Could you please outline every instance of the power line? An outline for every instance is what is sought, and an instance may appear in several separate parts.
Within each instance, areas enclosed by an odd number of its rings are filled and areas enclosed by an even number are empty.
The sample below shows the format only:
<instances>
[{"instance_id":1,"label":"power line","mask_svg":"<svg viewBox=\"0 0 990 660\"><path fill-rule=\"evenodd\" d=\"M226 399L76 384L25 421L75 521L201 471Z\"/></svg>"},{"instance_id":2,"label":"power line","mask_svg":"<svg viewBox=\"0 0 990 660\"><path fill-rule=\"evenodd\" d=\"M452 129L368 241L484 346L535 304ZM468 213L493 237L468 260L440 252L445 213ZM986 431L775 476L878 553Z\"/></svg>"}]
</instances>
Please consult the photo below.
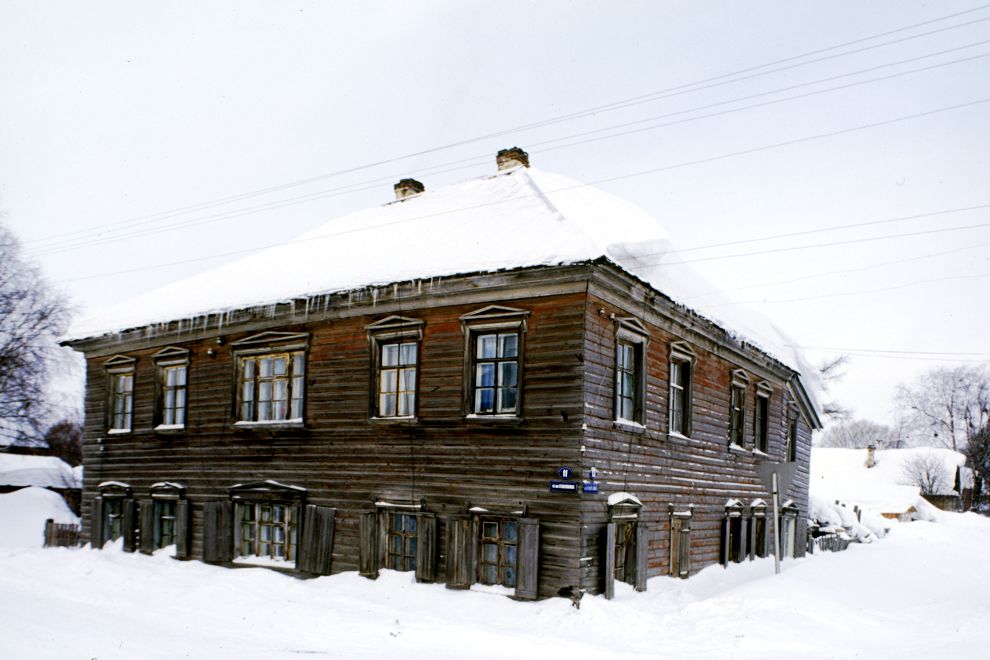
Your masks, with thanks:
<instances>
[{"instance_id":1,"label":"power line","mask_svg":"<svg viewBox=\"0 0 990 660\"><path fill-rule=\"evenodd\" d=\"M429 154L480 141L609 111L615 106L627 107L637 100L656 100L658 95L700 91L699 85L723 80L722 85L756 77L752 76L726 81L724 79L861 43L970 14L990 8L990 3L977 7L819 49L689 83L562 115L489 133L431 148L284 183L152 214L138 216L85 229L33 239L30 243L42 242L97 231L104 228L137 223L142 224L251 198L383 165ZM988 19L982 18L885 43L832 56L826 59L838 57L930 35L939 32L965 27ZM815 60L793 66L805 66L821 60ZM759 74L768 75L784 70L779 69Z\"/></svg>"},{"instance_id":2,"label":"power line","mask_svg":"<svg viewBox=\"0 0 990 660\"><path fill-rule=\"evenodd\" d=\"M777 300L766 300L734 301L715 304L710 307L719 307L739 305L772 304L785 304L830 298L855 296L893 291L920 285L946 281L951 281L967 279L978 279L990 277L990 273L940 277L914 281L893 286L867 290L860 290L849 292L839 292Z\"/></svg>"},{"instance_id":3,"label":"power line","mask_svg":"<svg viewBox=\"0 0 990 660\"><path fill-rule=\"evenodd\" d=\"M891 354L921 355L938 356L946 355L957 356L981 356L990 358L990 352L964 352L942 351L926 351L870 348L858 348L806 345L799 345L791 344L787 346L793 348L823 350L839 352L851 352L868 353Z\"/></svg>"},{"instance_id":4,"label":"power line","mask_svg":"<svg viewBox=\"0 0 990 660\"><path fill-rule=\"evenodd\" d=\"M990 242L974 244L950 250L883 262L875 263L862 267L821 272L784 280L780 280L724 289L715 290L687 297L682 300L695 300L713 295L774 286L782 286L812 279L850 273L857 273L897 264L906 263L952 254L968 250L990 246Z\"/></svg>"},{"instance_id":5,"label":"power line","mask_svg":"<svg viewBox=\"0 0 990 660\"><path fill-rule=\"evenodd\" d=\"M637 171L553 190L545 193L563 192L662 172L769 150L879 127L990 102L990 97L872 123L795 139L661 167ZM471 206L445 210L440 212L407 218L371 226L365 226L303 239L298 239L251 248L125 270L61 280L65 283L126 274L160 268L256 252L263 249L297 244L412 222L424 219L504 204L528 198L534 195L524 195ZM654 253L641 256L656 256L664 253Z\"/></svg>"},{"instance_id":6,"label":"power line","mask_svg":"<svg viewBox=\"0 0 990 660\"><path fill-rule=\"evenodd\" d=\"M320 191L284 200L277 200L241 209L235 209L154 228L133 231L129 233L106 238L80 239L67 239L62 245L54 244L33 253L36 257L70 250L116 242L127 239L146 236L275 209L334 196L367 190L378 186L355 187L362 186L363 182L324 191ZM951 65L989 56L990 52L910 70L889 75L746 106L650 126L582 141L573 142L543 150L551 151L630 134L728 114L831 92ZM757 94L689 109L628 123L535 143L535 147L592 134L703 109L776 93L862 73L989 43L986 39L980 42L848 73L829 77ZM486 156L478 156L448 164L483 162ZM441 173L459 170L463 168L454 167ZM378 183L384 179L377 179L366 183ZM444 164L426 170L448 165Z\"/></svg>"}]
</instances>

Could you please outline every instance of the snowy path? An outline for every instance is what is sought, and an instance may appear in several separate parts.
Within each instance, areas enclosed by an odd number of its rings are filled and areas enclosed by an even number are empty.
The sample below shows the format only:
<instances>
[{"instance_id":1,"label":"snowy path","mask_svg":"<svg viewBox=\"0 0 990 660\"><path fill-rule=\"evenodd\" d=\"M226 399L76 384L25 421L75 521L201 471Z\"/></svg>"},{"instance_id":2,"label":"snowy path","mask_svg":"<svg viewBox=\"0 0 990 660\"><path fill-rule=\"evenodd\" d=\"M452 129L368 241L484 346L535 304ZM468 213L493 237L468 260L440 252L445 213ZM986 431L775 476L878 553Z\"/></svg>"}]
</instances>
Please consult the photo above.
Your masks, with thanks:
<instances>
[{"instance_id":1,"label":"snowy path","mask_svg":"<svg viewBox=\"0 0 990 660\"><path fill-rule=\"evenodd\" d=\"M990 519L947 513L940 522L901 524L881 543L785 563L783 576L772 576L772 560L708 570L689 580L653 579L644 595L620 585L615 601L586 597L579 611L562 599L522 604L488 593L448 591L441 586L412 584L408 574L385 572L376 583L348 574L302 582L265 570L228 570L166 558L84 550L0 550L1 657L66 659L207 658L217 660L263 658L752 658L984 658L990 610L987 597L990 584Z\"/></svg>"}]
</instances>

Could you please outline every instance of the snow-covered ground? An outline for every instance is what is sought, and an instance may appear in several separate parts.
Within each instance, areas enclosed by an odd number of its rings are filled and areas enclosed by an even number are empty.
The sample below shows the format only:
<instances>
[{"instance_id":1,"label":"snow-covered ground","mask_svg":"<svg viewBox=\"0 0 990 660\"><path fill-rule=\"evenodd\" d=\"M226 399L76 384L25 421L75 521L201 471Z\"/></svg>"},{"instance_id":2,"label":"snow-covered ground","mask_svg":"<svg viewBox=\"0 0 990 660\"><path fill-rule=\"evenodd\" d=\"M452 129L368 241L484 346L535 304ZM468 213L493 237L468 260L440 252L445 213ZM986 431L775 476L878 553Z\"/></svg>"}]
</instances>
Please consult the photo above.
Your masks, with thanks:
<instances>
[{"instance_id":1,"label":"snow-covered ground","mask_svg":"<svg viewBox=\"0 0 990 660\"><path fill-rule=\"evenodd\" d=\"M27 548L42 546L45 521L50 518L57 523L78 524L80 520L69 508L62 497L56 493L40 487L28 487L0 496L0 552L12 548Z\"/></svg>"},{"instance_id":2,"label":"snow-covered ground","mask_svg":"<svg viewBox=\"0 0 990 660\"><path fill-rule=\"evenodd\" d=\"M417 585L409 574L385 571L378 581L370 581L350 573L304 581L262 569L223 569L196 562L177 562L161 552L152 558L118 549L0 549L0 618L4 623L0 652L2 658L100 659L405 658L886 658L919 657L965 659L986 657L986 626L990 613L986 590L990 580L986 551L990 544L990 520L971 514L938 514L938 522L892 523L893 531L879 543L852 546L845 552L784 561L782 575L774 576L772 560L707 569L688 580L653 578L642 595L620 584L611 603L600 597L584 597L579 610L562 598L533 603L516 602L493 593L449 591L440 585Z\"/></svg>"}]
</instances>

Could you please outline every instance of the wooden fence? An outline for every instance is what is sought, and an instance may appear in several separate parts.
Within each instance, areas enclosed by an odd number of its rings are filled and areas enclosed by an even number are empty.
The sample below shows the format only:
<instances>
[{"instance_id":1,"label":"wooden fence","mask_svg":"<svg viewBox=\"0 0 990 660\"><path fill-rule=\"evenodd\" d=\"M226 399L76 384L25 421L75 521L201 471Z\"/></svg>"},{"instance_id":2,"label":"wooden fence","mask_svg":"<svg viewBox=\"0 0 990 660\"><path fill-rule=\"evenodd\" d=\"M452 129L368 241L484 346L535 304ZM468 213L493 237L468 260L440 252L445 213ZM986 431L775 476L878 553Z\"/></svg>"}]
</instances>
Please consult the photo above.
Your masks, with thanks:
<instances>
[{"instance_id":1,"label":"wooden fence","mask_svg":"<svg viewBox=\"0 0 990 660\"><path fill-rule=\"evenodd\" d=\"M81 539L81 526L74 524L65 524L55 523L53 519L48 519L45 524L44 535L44 547L74 547L80 545Z\"/></svg>"},{"instance_id":2,"label":"wooden fence","mask_svg":"<svg viewBox=\"0 0 990 660\"><path fill-rule=\"evenodd\" d=\"M807 549L809 553L821 551L837 552L846 550L852 541L833 533L828 533L813 537L809 536Z\"/></svg>"}]
</instances>

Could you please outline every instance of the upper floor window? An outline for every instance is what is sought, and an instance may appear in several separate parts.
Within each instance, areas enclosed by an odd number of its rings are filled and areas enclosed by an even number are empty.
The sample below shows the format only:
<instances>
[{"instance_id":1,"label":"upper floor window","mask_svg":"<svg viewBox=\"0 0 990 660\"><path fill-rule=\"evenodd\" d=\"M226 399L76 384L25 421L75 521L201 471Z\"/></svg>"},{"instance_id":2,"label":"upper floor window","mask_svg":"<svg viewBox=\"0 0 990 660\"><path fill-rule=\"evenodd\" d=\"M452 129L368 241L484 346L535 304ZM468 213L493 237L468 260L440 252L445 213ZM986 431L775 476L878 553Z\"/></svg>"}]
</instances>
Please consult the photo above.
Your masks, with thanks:
<instances>
[{"instance_id":1,"label":"upper floor window","mask_svg":"<svg viewBox=\"0 0 990 660\"><path fill-rule=\"evenodd\" d=\"M798 417L797 410L792 406L788 406L787 415L786 445L785 452L785 460L789 462L794 462L796 460L798 433Z\"/></svg>"},{"instance_id":2,"label":"upper floor window","mask_svg":"<svg viewBox=\"0 0 990 660\"><path fill-rule=\"evenodd\" d=\"M107 426L110 432L130 432L133 424L134 381L135 367L135 358L117 355L105 361L108 377L108 390L109 394Z\"/></svg>"},{"instance_id":3,"label":"upper floor window","mask_svg":"<svg viewBox=\"0 0 990 660\"><path fill-rule=\"evenodd\" d=\"M615 411L615 421L644 424L645 372L645 359L648 330L635 318L618 318L616 322Z\"/></svg>"},{"instance_id":4,"label":"upper floor window","mask_svg":"<svg viewBox=\"0 0 990 660\"><path fill-rule=\"evenodd\" d=\"M769 452L769 425L770 397L772 390L771 386L765 381L761 381L757 386L754 416L754 450L759 451L765 454Z\"/></svg>"},{"instance_id":5,"label":"upper floor window","mask_svg":"<svg viewBox=\"0 0 990 660\"><path fill-rule=\"evenodd\" d=\"M496 306L491 306L461 317L464 332L467 339L467 391L468 395L467 410L474 415L519 415L521 410L522 347L528 311Z\"/></svg>"},{"instance_id":6,"label":"upper floor window","mask_svg":"<svg viewBox=\"0 0 990 660\"><path fill-rule=\"evenodd\" d=\"M233 343L237 362L238 390L237 413L239 422L250 422L269 423L302 421L305 392L306 349L306 334L267 332Z\"/></svg>"},{"instance_id":7,"label":"upper floor window","mask_svg":"<svg viewBox=\"0 0 990 660\"><path fill-rule=\"evenodd\" d=\"M694 357L693 353L685 342L676 342L671 344L670 365L669 400L669 432L685 436L689 436L691 432L691 414L692 392L691 385Z\"/></svg>"},{"instance_id":8,"label":"upper floor window","mask_svg":"<svg viewBox=\"0 0 990 660\"><path fill-rule=\"evenodd\" d=\"M400 418L415 417L417 413L417 403L419 348L422 337L423 321L397 316L391 316L367 326L373 352L375 381L371 416L379 418Z\"/></svg>"},{"instance_id":9,"label":"upper floor window","mask_svg":"<svg viewBox=\"0 0 990 660\"><path fill-rule=\"evenodd\" d=\"M166 347L153 356L156 362L159 388L156 413L158 429L174 429L184 427L186 421L189 350L176 347Z\"/></svg>"},{"instance_id":10,"label":"upper floor window","mask_svg":"<svg viewBox=\"0 0 990 660\"><path fill-rule=\"evenodd\" d=\"M737 369L732 372L730 411L729 444L739 447L744 447L745 417L745 405L746 393L749 383L749 379L745 372Z\"/></svg>"}]
</instances>

